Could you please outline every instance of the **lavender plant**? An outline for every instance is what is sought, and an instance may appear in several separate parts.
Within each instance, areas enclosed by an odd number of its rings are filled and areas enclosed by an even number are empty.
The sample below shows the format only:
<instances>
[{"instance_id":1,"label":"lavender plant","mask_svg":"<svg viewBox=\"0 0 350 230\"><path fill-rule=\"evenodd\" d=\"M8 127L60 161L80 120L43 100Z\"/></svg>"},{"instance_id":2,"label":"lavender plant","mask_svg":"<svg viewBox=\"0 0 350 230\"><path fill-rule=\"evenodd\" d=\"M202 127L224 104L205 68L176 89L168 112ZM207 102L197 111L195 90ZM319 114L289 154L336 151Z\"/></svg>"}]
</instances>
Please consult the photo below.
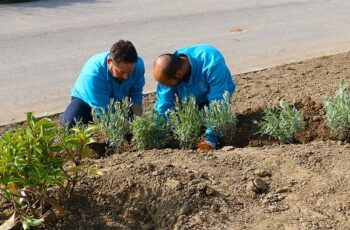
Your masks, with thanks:
<instances>
[{"instance_id":1,"label":"lavender plant","mask_svg":"<svg viewBox=\"0 0 350 230\"><path fill-rule=\"evenodd\" d=\"M324 101L324 108L326 112L325 118L328 125L334 134L335 133L339 139L349 139L350 135L350 88L345 85L345 81L343 79L340 83L339 88L334 96L327 96Z\"/></svg>"},{"instance_id":2,"label":"lavender plant","mask_svg":"<svg viewBox=\"0 0 350 230\"><path fill-rule=\"evenodd\" d=\"M157 149L161 149L165 147L169 142L169 138L171 134L166 121L164 115L159 115L151 111L143 114L143 115L135 117L135 118L132 122L131 126L133 137L132 141L135 145L137 149L142 150L152 149L156 148Z\"/></svg>"},{"instance_id":3,"label":"lavender plant","mask_svg":"<svg viewBox=\"0 0 350 230\"><path fill-rule=\"evenodd\" d=\"M237 118L230 105L230 97L228 92L225 92L222 100L217 100L204 107L203 116L204 125L207 129L211 129L215 133L216 133L223 138L228 139L228 138L232 139L236 131Z\"/></svg>"},{"instance_id":4,"label":"lavender plant","mask_svg":"<svg viewBox=\"0 0 350 230\"><path fill-rule=\"evenodd\" d=\"M179 143L180 147L184 149L193 149L200 135L201 127L202 123L201 119L201 115L198 107L196 104L194 96L180 102L176 102L174 110L170 110L166 112L166 115L172 131L175 138Z\"/></svg>"},{"instance_id":5,"label":"lavender plant","mask_svg":"<svg viewBox=\"0 0 350 230\"><path fill-rule=\"evenodd\" d=\"M259 129L261 134L270 136L282 143L292 142L296 133L300 131L303 127L303 118L301 113L294 107L290 107L287 103L282 100L280 103L279 107L275 108L271 106L267 106L264 111L265 115L262 121L258 122Z\"/></svg>"},{"instance_id":6,"label":"lavender plant","mask_svg":"<svg viewBox=\"0 0 350 230\"><path fill-rule=\"evenodd\" d=\"M109 144L111 148L116 150L121 151L122 148L126 141L125 136L130 133L130 119L129 112L130 114L131 103L129 98L125 98L120 102L118 101L112 102L108 105L107 109L93 109L92 114L94 123L98 126L101 132L104 133L105 138Z\"/></svg>"}]
</instances>

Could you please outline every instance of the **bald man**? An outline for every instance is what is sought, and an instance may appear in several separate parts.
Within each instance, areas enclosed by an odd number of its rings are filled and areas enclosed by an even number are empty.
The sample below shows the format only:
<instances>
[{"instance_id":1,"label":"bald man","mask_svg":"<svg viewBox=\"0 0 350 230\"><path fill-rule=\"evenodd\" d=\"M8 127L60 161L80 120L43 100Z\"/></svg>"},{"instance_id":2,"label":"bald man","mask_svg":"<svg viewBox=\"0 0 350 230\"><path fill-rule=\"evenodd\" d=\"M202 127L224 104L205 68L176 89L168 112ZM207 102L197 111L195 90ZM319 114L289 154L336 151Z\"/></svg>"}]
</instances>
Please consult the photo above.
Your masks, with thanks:
<instances>
[{"instance_id":1,"label":"bald man","mask_svg":"<svg viewBox=\"0 0 350 230\"><path fill-rule=\"evenodd\" d=\"M153 72L155 80L158 81L157 92L157 99L154 107L159 114L164 114L169 109L173 109L175 105L175 98L178 97L180 101L189 97L194 96L200 109L214 101L223 99L223 94L227 91L231 97L235 90L235 85L230 72L221 53L217 49L210 45L195 45L183 48L176 51L172 54L165 54L161 55L154 61ZM200 143L200 148L205 149L215 149L220 137L219 135L215 135L211 130L207 129L205 133L206 138L204 143Z\"/></svg>"}]
</instances>

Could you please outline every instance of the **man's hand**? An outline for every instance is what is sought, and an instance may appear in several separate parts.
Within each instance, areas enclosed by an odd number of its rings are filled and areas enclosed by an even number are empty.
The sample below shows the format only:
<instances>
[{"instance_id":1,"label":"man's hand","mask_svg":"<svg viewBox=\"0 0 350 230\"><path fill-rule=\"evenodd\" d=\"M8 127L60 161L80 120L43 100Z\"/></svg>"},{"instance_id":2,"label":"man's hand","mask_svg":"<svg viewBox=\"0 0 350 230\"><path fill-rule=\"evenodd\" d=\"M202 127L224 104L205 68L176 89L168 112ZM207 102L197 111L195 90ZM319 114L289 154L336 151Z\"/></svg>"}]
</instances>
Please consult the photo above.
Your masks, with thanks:
<instances>
[{"instance_id":1,"label":"man's hand","mask_svg":"<svg viewBox=\"0 0 350 230\"><path fill-rule=\"evenodd\" d=\"M143 113L142 105L137 103L133 103L131 106L131 109L134 115L139 116Z\"/></svg>"}]
</instances>

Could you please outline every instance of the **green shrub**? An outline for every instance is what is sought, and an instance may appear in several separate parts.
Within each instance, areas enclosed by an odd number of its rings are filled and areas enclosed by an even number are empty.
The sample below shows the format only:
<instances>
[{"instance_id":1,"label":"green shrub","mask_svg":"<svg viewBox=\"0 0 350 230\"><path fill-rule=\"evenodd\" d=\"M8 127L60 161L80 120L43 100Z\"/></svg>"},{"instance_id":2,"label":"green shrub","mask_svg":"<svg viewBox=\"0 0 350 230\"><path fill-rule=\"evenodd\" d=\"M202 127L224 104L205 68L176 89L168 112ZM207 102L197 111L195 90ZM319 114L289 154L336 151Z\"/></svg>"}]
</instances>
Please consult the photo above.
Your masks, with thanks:
<instances>
[{"instance_id":1,"label":"green shrub","mask_svg":"<svg viewBox=\"0 0 350 230\"><path fill-rule=\"evenodd\" d=\"M40 225L49 212L48 206L57 214L62 214L63 210L58 200L54 198L54 191L63 191L63 194L70 194L73 190L75 184L83 178L88 171L98 173L98 171L91 169L87 166L83 168L81 162L77 165L77 156L85 157L85 145L90 142L89 130L85 135L78 134L79 141L76 141L77 133L73 134L64 134L64 139L56 138L63 135L61 130L49 118L43 118L37 121L31 113L28 113L26 122L24 127L13 133L6 132L0 140L0 195L12 203L14 213L10 220L21 222L24 229ZM65 154L65 150L70 152L75 151L74 160Z\"/></svg>"},{"instance_id":2,"label":"green shrub","mask_svg":"<svg viewBox=\"0 0 350 230\"><path fill-rule=\"evenodd\" d=\"M97 109L99 110L93 109L92 111L93 121L104 135L106 140L109 144L109 146L116 150L121 151L123 146L126 142L126 135L130 133L130 113L131 103L129 98L124 98L121 102L117 101L113 102L109 105L108 105L107 109Z\"/></svg>"},{"instance_id":3,"label":"green shrub","mask_svg":"<svg viewBox=\"0 0 350 230\"><path fill-rule=\"evenodd\" d=\"M350 90L345 84L344 80L341 80L339 88L336 93L334 97L327 96L324 101L324 108L326 112L326 121L331 130L341 139L349 139L350 135Z\"/></svg>"},{"instance_id":4,"label":"green shrub","mask_svg":"<svg viewBox=\"0 0 350 230\"><path fill-rule=\"evenodd\" d=\"M200 135L202 122L201 121L201 115L198 107L196 104L194 96L186 100L182 100L181 102L176 102L174 110L170 110L166 112L167 118L175 139L179 142L180 147L184 149L193 149L198 141Z\"/></svg>"},{"instance_id":5,"label":"green shrub","mask_svg":"<svg viewBox=\"0 0 350 230\"><path fill-rule=\"evenodd\" d=\"M62 168L66 176L66 181L67 179L65 190L68 194L72 193L77 183L83 179L87 174L100 174L99 170L95 168L92 168L83 160L91 158L93 154L90 148L89 149L89 144L96 142L94 138L98 132L97 126L93 125L85 125L79 122L77 122L75 126L69 130L65 128L59 129L59 133L60 141L67 162L73 163Z\"/></svg>"},{"instance_id":6,"label":"green shrub","mask_svg":"<svg viewBox=\"0 0 350 230\"><path fill-rule=\"evenodd\" d=\"M169 138L170 132L164 117L163 115L159 115L153 112L147 112L140 116L135 117L135 118L132 122L131 126L133 137L133 141L137 149L142 150L155 149L161 149L165 147L169 143L170 139Z\"/></svg>"},{"instance_id":7,"label":"green shrub","mask_svg":"<svg viewBox=\"0 0 350 230\"><path fill-rule=\"evenodd\" d=\"M223 138L230 138L232 139L236 131L237 118L235 114L231 108L230 102L230 98L228 92L225 92L223 100L217 100L204 107L203 115L203 119L205 127L212 130L215 134L216 133Z\"/></svg>"},{"instance_id":8,"label":"green shrub","mask_svg":"<svg viewBox=\"0 0 350 230\"><path fill-rule=\"evenodd\" d=\"M275 108L271 106L267 106L267 107L264 111L265 114L262 121L258 122L258 125L260 129L260 133L266 135L270 136L282 143L292 142L296 133L300 131L303 127L303 120L302 115L296 108L288 106L288 104L281 100L279 107Z\"/></svg>"}]
</instances>

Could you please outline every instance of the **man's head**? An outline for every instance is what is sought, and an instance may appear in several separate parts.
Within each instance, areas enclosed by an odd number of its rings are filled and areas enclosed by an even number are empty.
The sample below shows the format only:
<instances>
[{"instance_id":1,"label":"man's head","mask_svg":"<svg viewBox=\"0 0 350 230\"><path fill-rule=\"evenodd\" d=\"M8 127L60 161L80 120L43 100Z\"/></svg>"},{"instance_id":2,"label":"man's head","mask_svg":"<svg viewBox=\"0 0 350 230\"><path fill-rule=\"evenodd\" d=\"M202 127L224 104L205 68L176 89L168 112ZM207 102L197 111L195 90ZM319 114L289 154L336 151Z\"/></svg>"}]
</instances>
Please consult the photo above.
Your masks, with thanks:
<instances>
[{"instance_id":1,"label":"man's head","mask_svg":"<svg viewBox=\"0 0 350 230\"><path fill-rule=\"evenodd\" d=\"M153 72L155 80L166 86L174 86L178 84L189 72L190 71L190 67L188 59L184 56L177 56L173 54L163 54L156 58L156 59L153 66Z\"/></svg>"},{"instance_id":2,"label":"man's head","mask_svg":"<svg viewBox=\"0 0 350 230\"><path fill-rule=\"evenodd\" d=\"M133 72L135 65L138 59L137 52L135 48L131 42L129 41L123 40L119 40L119 41L113 44L110 51L110 54L107 60L109 70L112 76L117 79L127 79L129 75Z\"/></svg>"}]
</instances>

